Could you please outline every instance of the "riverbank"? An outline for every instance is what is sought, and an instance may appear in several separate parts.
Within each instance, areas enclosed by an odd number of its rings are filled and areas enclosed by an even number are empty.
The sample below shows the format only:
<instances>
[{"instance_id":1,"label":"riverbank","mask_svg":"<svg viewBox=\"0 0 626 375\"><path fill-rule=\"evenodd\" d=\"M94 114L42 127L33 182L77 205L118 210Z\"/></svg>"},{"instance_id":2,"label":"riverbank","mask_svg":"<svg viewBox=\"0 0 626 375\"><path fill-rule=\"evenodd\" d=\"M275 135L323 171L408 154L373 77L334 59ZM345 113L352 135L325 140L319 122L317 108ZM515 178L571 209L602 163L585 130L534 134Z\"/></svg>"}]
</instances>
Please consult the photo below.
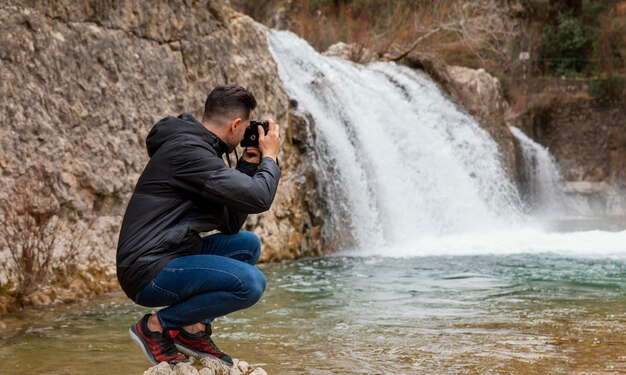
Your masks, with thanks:
<instances>
[{"instance_id":1,"label":"riverbank","mask_svg":"<svg viewBox=\"0 0 626 375\"><path fill-rule=\"evenodd\" d=\"M90 300L107 292L121 292L113 266L93 265L89 267L82 267L67 275L56 275L53 280L44 284L34 286L30 291L23 295L16 296L15 291L8 288L3 289L0 295L0 329L5 325L2 321L3 316L24 308L40 308L46 306L65 304Z\"/></svg>"}]
</instances>

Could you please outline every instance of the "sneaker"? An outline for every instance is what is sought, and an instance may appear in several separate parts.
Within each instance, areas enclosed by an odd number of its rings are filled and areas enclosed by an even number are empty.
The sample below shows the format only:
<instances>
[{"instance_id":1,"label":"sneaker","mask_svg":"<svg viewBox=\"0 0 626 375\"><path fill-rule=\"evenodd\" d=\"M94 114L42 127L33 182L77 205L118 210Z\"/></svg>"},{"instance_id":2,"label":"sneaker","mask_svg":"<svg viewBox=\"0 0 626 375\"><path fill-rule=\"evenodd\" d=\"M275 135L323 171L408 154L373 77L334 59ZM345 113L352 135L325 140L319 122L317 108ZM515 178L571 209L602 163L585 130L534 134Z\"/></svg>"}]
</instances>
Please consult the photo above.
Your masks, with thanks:
<instances>
[{"instance_id":1,"label":"sneaker","mask_svg":"<svg viewBox=\"0 0 626 375\"><path fill-rule=\"evenodd\" d=\"M229 366L233 366L233 362L232 358L217 347L211 338L212 331L211 327L208 323L204 331L193 334L187 332L183 329L181 329L178 335L174 339L176 343L176 348L182 353L189 356L193 356L201 358L208 357L213 357L220 360Z\"/></svg>"},{"instance_id":2,"label":"sneaker","mask_svg":"<svg viewBox=\"0 0 626 375\"><path fill-rule=\"evenodd\" d=\"M177 351L174 340L179 331L164 329L162 333L149 330L147 322L151 314L147 314L135 324L131 326L129 332L131 337L153 365L159 364L161 362L166 362L172 365L181 362L189 361L181 354Z\"/></svg>"}]
</instances>

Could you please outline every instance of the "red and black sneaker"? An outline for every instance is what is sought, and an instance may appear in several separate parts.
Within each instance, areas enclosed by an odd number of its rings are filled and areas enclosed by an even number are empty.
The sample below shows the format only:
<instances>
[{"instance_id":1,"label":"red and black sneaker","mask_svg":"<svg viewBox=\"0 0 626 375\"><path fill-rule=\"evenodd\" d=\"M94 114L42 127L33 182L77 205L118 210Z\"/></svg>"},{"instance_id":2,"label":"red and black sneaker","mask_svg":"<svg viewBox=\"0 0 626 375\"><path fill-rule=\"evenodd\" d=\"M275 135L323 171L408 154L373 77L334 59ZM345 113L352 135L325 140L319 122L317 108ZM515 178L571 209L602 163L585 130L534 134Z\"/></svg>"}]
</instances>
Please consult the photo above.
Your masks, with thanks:
<instances>
[{"instance_id":1,"label":"red and black sneaker","mask_svg":"<svg viewBox=\"0 0 626 375\"><path fill-rule=\"evenodd\" d=\"M176 348L174 341L174 337L176 337L179 331L164 329L162 333L149 330L147 322L151 314L147 314L135 324L131 326L129 332L131 337L136 343L153 365L159 364L161 362L166 362L172 365L181 362L187 362L186 357L179 353Z\"/></svg>"},{"instance_id":2,"label":"red and black sneaker","mask_svg":"<svg viewBox=\"0 0 626 375\"><path fill-rule=\"evenodd\" d=\"M211 338L212 331L211 327L208 323L204 331L193 334L187 332L183 329L181 329L178 335L174 339L176 343L176 348L182 353L189 356L193 356L202 358L207 357L213 357L218 359L229 366L233 366L233 362L232 358L217 347Z\"/></svg>"}]
</instances>

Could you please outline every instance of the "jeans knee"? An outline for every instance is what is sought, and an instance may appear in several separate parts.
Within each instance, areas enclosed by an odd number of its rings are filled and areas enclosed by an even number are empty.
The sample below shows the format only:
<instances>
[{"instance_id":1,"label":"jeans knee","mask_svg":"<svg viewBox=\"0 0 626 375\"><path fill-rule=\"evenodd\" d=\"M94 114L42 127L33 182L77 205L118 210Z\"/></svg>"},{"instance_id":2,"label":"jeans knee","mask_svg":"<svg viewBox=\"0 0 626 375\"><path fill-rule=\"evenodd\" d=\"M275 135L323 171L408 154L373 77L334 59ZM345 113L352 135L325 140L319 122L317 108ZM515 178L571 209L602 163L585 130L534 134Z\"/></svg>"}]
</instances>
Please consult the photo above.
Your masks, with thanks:
<instances>
[{"instance_id":1,"label":"jeans knee","mask_svg":"<svg viewBox=\"0 0 626 375\"><path fill-rule=\"evenodd\" d=\"M238 233L243 237L246 244L246 248L251 252L251 259L247 263L254 265L259 260L261 252L261 242L259 237L255 233L247 231L242 231Z\"/></svg>"},{"instance_id":2,"label":"jeans knee","mask_svg":"<svg viewBox=\"0 0 626 375\"><path fill-rule=\"evenodd\" d=\"M240 296L245 300L247 307L254 305L260 299L264 292L266 285L266 280L263 274L259 269L255 267L251 267L250 271L242 281L244 285L243 286L243 290Z\"/></svg>"}]
</instances>

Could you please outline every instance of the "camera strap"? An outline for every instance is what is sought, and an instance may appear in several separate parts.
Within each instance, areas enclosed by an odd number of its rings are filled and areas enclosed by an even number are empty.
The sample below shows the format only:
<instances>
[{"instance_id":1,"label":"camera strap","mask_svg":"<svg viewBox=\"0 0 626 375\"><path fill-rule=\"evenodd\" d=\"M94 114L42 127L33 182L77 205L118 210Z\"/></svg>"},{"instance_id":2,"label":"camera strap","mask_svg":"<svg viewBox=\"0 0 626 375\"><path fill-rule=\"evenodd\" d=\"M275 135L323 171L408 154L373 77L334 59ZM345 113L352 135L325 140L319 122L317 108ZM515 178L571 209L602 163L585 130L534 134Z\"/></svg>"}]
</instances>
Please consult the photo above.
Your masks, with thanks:
<instances>
[{"instance_id":1,"label":"camera strap","mask_svg":"<svg viewBox=\"0 0 626 375\"><path fill-rule=\"evenodd\" d=\"M230 158L230 153L227 153L226 156L226 160L229 167L230 168L232 168L231 157ZM238 153L235 147L233 150L235 154L236 160L238 163L239 159Z\"/></svg>"}]
</instances>

